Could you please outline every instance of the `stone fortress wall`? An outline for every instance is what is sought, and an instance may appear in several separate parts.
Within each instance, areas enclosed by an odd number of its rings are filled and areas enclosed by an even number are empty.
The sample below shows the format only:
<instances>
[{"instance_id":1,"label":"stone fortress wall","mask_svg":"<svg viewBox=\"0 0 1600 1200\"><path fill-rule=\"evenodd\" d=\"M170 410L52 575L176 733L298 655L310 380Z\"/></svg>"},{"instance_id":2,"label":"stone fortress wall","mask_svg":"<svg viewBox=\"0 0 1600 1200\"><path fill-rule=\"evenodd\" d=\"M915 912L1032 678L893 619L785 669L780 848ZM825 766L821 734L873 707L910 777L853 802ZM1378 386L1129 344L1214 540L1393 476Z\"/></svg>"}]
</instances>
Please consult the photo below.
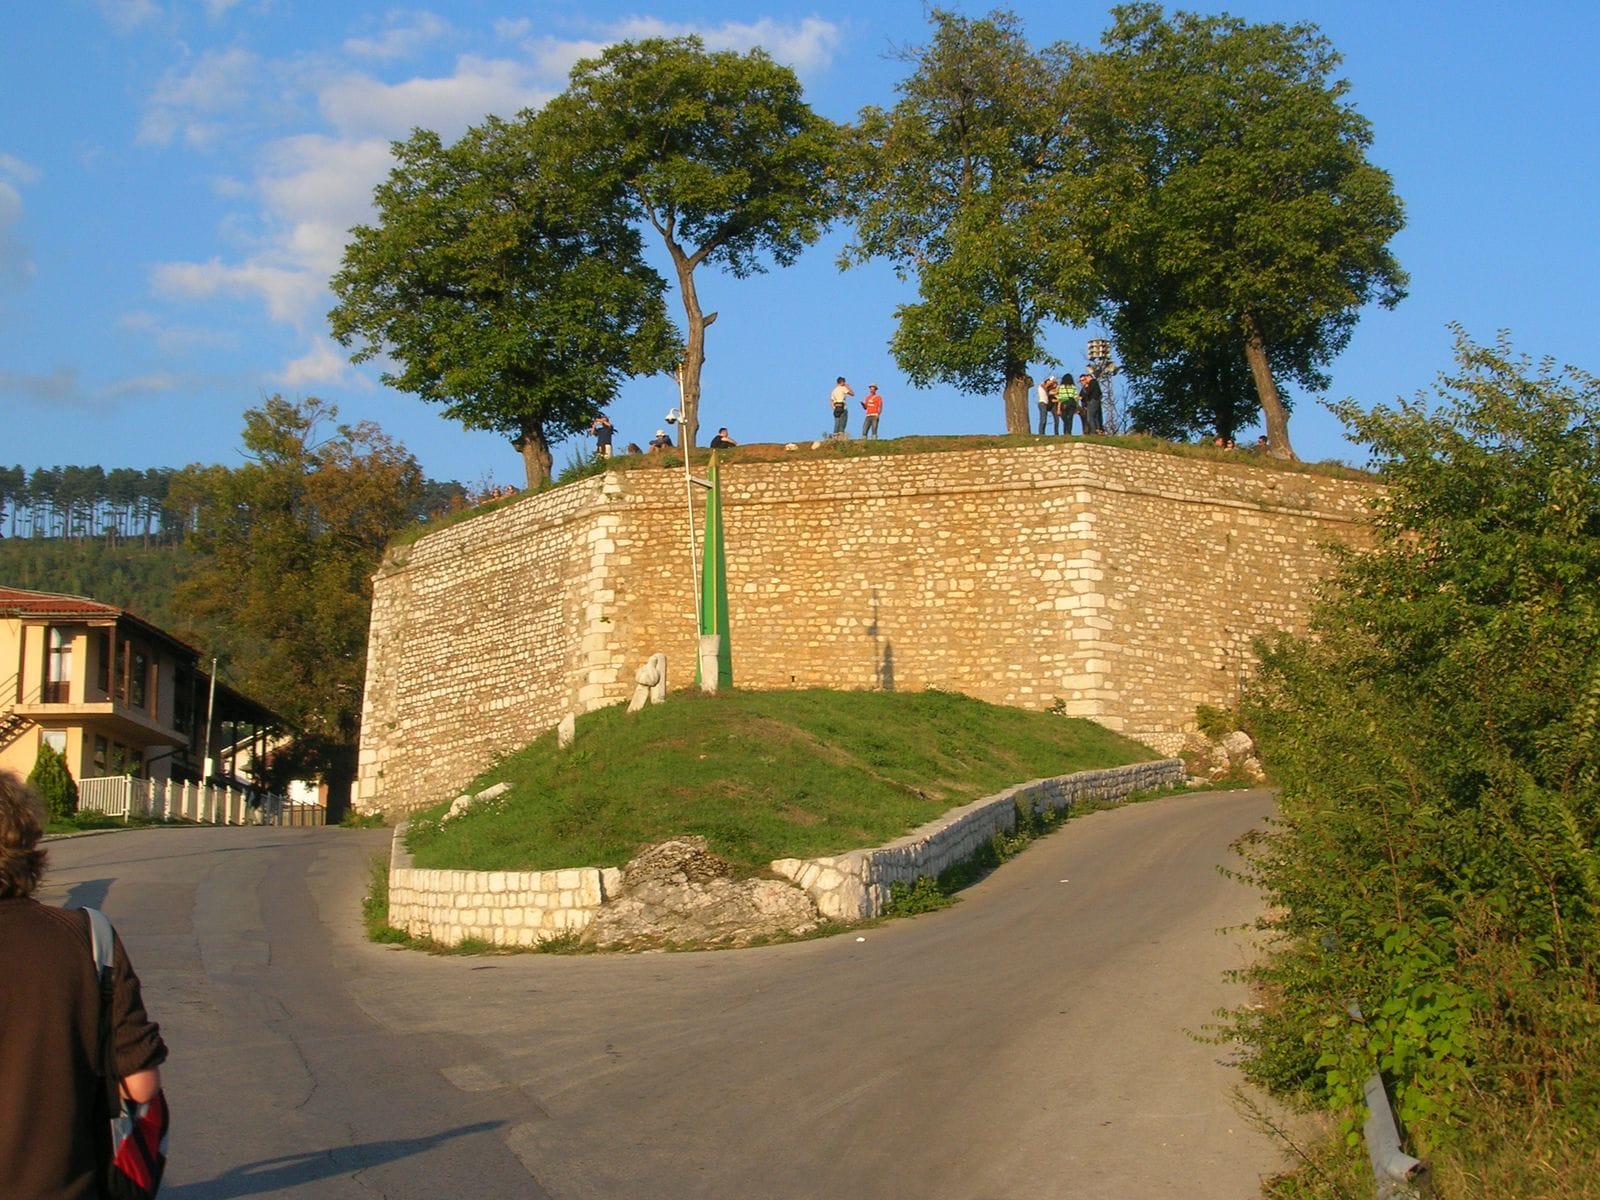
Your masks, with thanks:
<instances>
[{"instance_id":1,"label":"stone fortress wall","mask_svg":"<svg viewBox=\"0 0 1600 1200\"><path fill-rule=\"evenodd\" d=\"M721 468L734 680L741 688L947 688L995 702L1042 710L1055 704L1172 753L1200 703L1232 704L1256 637L1303 627L1314 585L1326 569L1327 542L1359 543L1374 484L1276 469L1243 454L1228 463L1067 440L1040 444L854 458L801 456L770 462L726 460ZM524 499L392 551L376 575L356 807L404 812L450 798L494 759L553 727L564 716L628 699L637 667L653 652L665 652L673 687L692 680L695 637L684 476L678 468L617 471ZM705 499L695 488L696 529Z\"/></svg>"}]
</instances>

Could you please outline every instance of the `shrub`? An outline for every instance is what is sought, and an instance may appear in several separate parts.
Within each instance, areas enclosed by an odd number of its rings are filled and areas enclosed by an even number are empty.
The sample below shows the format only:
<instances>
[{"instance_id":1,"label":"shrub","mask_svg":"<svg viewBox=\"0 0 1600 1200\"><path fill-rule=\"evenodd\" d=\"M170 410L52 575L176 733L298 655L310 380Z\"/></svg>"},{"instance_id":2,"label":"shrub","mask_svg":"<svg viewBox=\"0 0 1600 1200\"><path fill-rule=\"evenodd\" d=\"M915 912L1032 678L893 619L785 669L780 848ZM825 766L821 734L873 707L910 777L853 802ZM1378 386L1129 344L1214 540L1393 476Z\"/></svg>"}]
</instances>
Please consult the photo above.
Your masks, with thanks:
<instances>
[{"instance_id":1,"label":"shrub","mask_svg":"<svg viewBox=\"0 0 1600 1200\"><path fill-rule=\"evenodd\" d=\"M57 822L69 820L77 811L79 799L77 786L72 777L64 757L46 744L41 743L35 763L27 781L35 790L46 805L51 821Z\"/></svg>"},{"instance_id":2,"label":"shrub","mask_svg":"<svg viewBox=\"0 0 1600 1200\"><path fill-rule=\"evenodd\" d=\"M1426 1153L1472 1156L1471 1129L1506 1125L1587 1130L1591 1153L1600 1119L1600 657L1600 384L1591 376L1480 348L1458 336L1459 372L1440 387L1441 404L1340 411L1378 460L1389 494L1375 516L1376 548L1345 561L1314 612L1314 637L1261 647L1262 667L1246 705L1265 758L1282 785L1281 820L1255 850L1249 873L1269 898L1271 948L1250 974L1266 1006L1234 1014L1235 1030L1254 1046L1251 1073L1273 1088L1306 1092L1356 1124L1363 1080L1378 1067L1389 1077L1400 1117Z\"/></svg>"}]
</instances>

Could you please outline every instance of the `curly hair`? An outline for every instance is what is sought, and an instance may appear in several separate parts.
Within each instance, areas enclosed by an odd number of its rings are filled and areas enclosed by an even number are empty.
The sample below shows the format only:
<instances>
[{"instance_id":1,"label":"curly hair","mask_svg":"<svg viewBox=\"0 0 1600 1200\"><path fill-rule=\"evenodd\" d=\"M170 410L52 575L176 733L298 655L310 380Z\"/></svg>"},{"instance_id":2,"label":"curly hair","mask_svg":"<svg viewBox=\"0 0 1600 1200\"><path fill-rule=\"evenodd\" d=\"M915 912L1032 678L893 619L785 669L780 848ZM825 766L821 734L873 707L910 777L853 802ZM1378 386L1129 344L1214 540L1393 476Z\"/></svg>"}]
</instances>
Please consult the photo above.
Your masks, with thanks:
<instances>
[{"instance_id":1,"label":"curly hair","mask_svg":"<svg viewBox=\"0 0 1600 1200\"><path fill-rule=\"evenodd\" d=\"M35 891L44 875L47 853L37 845L42 833L42 805L36 793L15 774L0 770L0 898L27 897Z\"/></svg>"}]
</instances>

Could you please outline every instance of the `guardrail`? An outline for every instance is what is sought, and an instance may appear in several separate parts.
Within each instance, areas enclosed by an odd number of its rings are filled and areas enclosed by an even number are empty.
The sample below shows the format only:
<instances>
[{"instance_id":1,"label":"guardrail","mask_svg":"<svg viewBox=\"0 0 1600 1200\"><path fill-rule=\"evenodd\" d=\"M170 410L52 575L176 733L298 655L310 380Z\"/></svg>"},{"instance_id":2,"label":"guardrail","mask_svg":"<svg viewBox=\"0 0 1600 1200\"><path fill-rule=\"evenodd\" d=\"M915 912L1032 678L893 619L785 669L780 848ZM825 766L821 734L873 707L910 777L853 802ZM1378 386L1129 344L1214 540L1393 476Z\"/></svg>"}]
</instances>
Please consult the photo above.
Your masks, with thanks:
<instances>
[{"instance_id":1,"label":"guardrail","mask_svg":"<svg viewBox=\"0 0 1600 1200\"><path fill-rule=\"evenodd\" d=\"M157 820L182 820L203 824L236 825L325 825L326 810L318 805L291 804L281 795L257 792L254 797L239 790L197 784L144 780L125 775L85 779L78 782L80 811L91 811L126 820L134 816Z\"/></svg>"}]
</instances>

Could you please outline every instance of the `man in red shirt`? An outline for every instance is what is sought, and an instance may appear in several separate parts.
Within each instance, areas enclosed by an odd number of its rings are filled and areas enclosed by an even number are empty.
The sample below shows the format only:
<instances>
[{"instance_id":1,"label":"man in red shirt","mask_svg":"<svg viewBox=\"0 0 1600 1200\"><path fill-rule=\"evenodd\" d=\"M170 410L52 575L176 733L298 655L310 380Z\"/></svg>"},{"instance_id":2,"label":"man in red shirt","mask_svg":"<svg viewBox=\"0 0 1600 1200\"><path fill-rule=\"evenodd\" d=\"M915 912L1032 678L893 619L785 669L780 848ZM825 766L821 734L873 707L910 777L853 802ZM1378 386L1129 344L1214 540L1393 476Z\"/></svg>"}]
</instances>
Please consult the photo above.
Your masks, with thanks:
<instances>
[{"instance_id":1,"label":"man in red shirt","mask_svg":"<svg viewBox=\"0 0 1600 1200\"><path fill-rule=\"evenodd\" d=\"M883 398L878 389L878 385L874 383L869 385L868 393L861 402L865 413L861 434L863 438L877 439L878 435L879 421L883 405Z\"/></svg>"}]
</instances>

